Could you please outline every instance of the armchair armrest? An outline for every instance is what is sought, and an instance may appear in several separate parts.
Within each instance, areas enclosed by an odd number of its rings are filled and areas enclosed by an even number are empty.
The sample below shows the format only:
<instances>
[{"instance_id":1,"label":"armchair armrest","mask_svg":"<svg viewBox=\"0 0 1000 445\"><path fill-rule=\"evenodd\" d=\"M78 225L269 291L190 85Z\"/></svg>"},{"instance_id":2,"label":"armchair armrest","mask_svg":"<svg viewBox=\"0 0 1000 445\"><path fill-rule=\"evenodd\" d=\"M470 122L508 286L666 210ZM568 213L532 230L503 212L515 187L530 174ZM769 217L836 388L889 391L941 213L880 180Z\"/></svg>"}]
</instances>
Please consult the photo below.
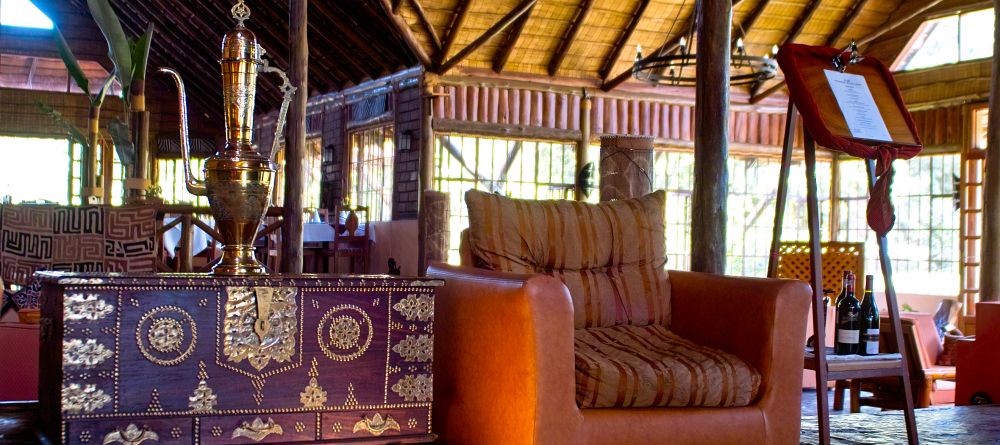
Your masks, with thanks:
<instances>
[{"instance_id":1,"label":"armchair armrest","mask_svg":"<svg viewBox=\"0 0 1000 445\"><path fill-rule=\"evenodd\" d=\"M581 431L582 417L575 403L573 309L568 290L560 281L548 276L507 274L471 268L434 264L428 269L428 276L445 279L446 284L437 294L435 302L434 389L434 427L445 443L482 444L582 444Z\"/></svg>"},{"instance_id":2,"label":"armchair armrest","mask_svg":"<svg viewBox=\"0 0 1000 445\"><path fill-rule=\"evenodd\" d=\"M671 330L683 337L700 344L720 349L733 354L748 362L761 373L762 381L758 401L768 417L775 416L773 422L778 424L778 419L800 417L801 383L806 335L806 323L810 306L811 288L803 281L722 276L690 272L670 271L671 293ZM798 427L793 431L782 431L789 443L798 441ZM774 437L769 437L769 442L780 442Z\"/></svg>"}]
</instances>

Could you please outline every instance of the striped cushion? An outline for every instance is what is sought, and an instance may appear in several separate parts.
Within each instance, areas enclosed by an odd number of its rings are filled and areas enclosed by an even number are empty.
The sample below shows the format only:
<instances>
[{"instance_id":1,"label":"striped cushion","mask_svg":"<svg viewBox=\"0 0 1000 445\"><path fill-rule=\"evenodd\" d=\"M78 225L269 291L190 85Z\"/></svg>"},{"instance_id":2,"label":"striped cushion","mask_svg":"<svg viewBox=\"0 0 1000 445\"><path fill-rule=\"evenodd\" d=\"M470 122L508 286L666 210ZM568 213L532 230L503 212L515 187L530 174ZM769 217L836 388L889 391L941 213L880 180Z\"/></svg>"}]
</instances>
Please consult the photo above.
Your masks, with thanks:
<instances>
[{"instance_id":1,"label":"striped cushion","mask_svg":"<svg viewBox=\"0 0 1000 445\"><path fill-rule=\"evenodd\" d=\"M621 326L578 329L575 334L575 348L577 403L582 408L621 407L661 407L668 406L731 407L748 405L756 398L761 382L760 374L751 366L735 356L718 350L697 345L678 336L661 325L639 326Z\"/></svg>"},{"instance_id":2,"label":"striped cushion","mask_svg":"<svg viewBox=\"0 0 1000 445\"><path fill-rule=\"evenodd\" d=\"M665 192L658 191L637 199L614 201L594 205L573 201L540 201L512 199L471 189L465 194L470 216L469 245L475 267L518 273L546 273L561 279L567 286L573 299L576 328L627 324L639 326L654 324L669 326L669 284L666 270L664 212Z\"/></svg>"}]
</instances>

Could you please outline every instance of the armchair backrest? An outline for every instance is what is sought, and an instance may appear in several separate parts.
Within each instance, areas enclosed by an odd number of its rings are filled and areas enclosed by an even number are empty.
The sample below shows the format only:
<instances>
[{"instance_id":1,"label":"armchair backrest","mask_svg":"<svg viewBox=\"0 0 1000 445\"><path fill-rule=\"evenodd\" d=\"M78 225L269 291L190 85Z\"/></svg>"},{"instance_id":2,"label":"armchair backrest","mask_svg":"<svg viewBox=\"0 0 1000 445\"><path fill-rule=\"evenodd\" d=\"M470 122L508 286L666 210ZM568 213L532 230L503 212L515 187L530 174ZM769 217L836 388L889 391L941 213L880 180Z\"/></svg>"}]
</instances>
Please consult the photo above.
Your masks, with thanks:
<instances>
[{"instance_id":1,"label":"armchair backrest","mask_svg":"<svg viewBox=\"0 0 1000 445\"><path fill-rule=\"evenodd\" d=\"M635 199L593 204L561 200L539 201L514 199L470 189L466 194L470 220L468 243L472 264L478 268L519 273L544 273L560 279L568 287L574 303L575 326L579 328L595 326L669 324L669 284L666 271L664 211L665 193L660 191Z\"/></svg>"}]
</instances>

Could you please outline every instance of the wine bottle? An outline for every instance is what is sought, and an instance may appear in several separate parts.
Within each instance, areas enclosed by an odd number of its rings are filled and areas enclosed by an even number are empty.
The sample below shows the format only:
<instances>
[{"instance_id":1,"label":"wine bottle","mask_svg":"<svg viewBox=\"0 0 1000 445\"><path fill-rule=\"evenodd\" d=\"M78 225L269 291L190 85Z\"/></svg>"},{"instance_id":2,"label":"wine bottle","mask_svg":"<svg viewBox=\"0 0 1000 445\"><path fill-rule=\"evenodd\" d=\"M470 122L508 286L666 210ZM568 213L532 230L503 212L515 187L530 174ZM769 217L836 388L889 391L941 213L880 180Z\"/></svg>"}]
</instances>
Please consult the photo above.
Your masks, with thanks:
<instances>
[{"instance_id":1,"label":"wine bottle","mask_svg":"<svg viewBox=\"0 0 1000 445\"><path fill-rule=\"evenodd\" d=\"M864 299L860 307L860 332L859 355L875 355L879 354L880 317L878 311L877 304L873 295L873 275L867 275L865 282Z\"/></svg>"},{"instance_id":2,"label":"wine bottle","mask_svg":"<svg viewBox=\"0 0 1000 445\"><path fill-rule=\"evenodd\" d=\"M846 294L839 302L836 309L836 340L834 353L839 355L858 354L860 331L860 305L855 296L855 286L853 273L847 277L845 285Z\"/></svg>"},{"instance_id":3,"label":"wine bottle","mask_svg":"<svg viewBox=\"0 0 1000 445\"><path fill-rule=\"evenodd\" d=\"M846 297L847 293L847 284L852 273L852 272L844 270L842 277L842 285L841 292L835 301L834 306L835 307L839 306L840 302Z\"/></svg>"},{"instance_id":4,"label":"wine bottle","mask_svg":"<svg viewBox=\"0 0 1000 445\"><path fill-rule=\"evenodd\" d=\"M824 322L827 320L828 308L830 306L831 298L833 291L828 289L823 290L824 295L823 302L823 315L822 315ZM815 339L815 334L813 334L808 337L806 345L809 348L816 350Z\"/></svg>"}]
</instances>

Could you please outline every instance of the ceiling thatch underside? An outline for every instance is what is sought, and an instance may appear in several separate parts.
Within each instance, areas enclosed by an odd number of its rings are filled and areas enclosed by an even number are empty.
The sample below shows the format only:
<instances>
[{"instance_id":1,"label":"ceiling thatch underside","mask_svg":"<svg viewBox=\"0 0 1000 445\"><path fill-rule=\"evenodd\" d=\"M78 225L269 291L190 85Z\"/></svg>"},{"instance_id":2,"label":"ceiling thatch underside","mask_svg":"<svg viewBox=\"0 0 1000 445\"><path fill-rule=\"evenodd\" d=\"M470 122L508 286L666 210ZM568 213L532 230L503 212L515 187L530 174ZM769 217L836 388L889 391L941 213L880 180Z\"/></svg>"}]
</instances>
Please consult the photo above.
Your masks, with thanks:
<instances>
[{"instance_id":1,"label":"ceiling thatch underside","mask_svg":"<svg viewBox=\"0 0 1000 445\"><path fill-rule=\"evenodd\" d=\"M416 45L426 52L439 72L448 70L471 73L487 71L582 79L595 82L608 89L627 79L639 44L645 55L663 48L675 48L681 36L689 33L695 0L370 0L390 2L410 30ZM853 40L866 43L862 50L873 48L883 36L904 30L911 35L922 19L931 14L976 2L967 0L734 0L733 41L742 35L748 52L753 55L770 54L772 46L788 42L843 47ZM485 35L493 25L529 3L533 5L508 26L461 59L461 52ZM890 53L878 52L887 65L902 48L896 41ZM780 79L758 87L757 92L779 88Z\"/></svg>"},{"instance_id":2,"label":"ceiling thatch underside","mask_svg":"<svg viewBox=\"0 0 1000 445\"><path fill-rule=\"evenodd\" d=\"M310 52L309 57L309 94L321 94L389 74L418 63L399 37L386 15L377 4L363 0L315 0L310 2L308 11ZM221 110L219 60L222 35L236 24L229 11L234 2L226 0L110 0L128 35L139 35L149 22L156 26L149 63L150 69L160 66L174 67L182 74L195 100L202 101L208 110ZM277 0L246 1L253 13L246 24L256 35L272 65L287 71L289 67L288 22L288 2ZM275 76L261 76L258 92L258 110L267 111L280 105L279 82ZM53 2L68 2L81 14L90 15L85 0L33 0L43 11L57 9L50 7ZM52 18L58 27L61 18L57 15Z\"/></svg>"}]
</instances>

